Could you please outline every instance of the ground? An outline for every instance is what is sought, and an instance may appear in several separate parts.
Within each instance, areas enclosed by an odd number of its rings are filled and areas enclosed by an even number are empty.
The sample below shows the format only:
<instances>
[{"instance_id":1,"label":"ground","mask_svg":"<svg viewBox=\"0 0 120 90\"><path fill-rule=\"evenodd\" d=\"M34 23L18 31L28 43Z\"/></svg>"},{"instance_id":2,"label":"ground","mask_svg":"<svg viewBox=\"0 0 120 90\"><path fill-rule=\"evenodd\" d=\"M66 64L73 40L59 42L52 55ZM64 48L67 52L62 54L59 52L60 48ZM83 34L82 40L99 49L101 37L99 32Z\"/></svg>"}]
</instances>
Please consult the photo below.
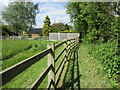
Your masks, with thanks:
<instances>
[{"instance_id":1,"label":"ground","mask_svg":"<svg viewBox=\"0 0 120 90\"><path fill-rule=\"evenodd\" d=\"M108 79L106 75L105 77L104 71L100 68L103 67L93 58L89 55L88 51L88 49L89 51L88 46L84 45L86 44L81 44L79 48L78 47L74 53L73 51L73 53L70 60L66 65L66 71L68 72L64 72L65 77L62 80L61 87L59 84L59 87L64 88L80 88L78 89L83 88L112 88L111 84L110 84Z\"/></svg>"},{"instance_id":2,"label":"ground","mask_svg":"<svg viewBox=\"0 0 120 90\"><path fill-rule=\"evenodd\" d=\"M65 64L64 67L63 73L61 75L60 80L58 84L58 88L72 88L70 89L77 88L108 88L112 88L111 84L110 84L108 79L106 75L105 77L104 71L100 68L102 67L100 63L91 56L90 57L89 50L89 46L85 44L80 44L70 55L70 57ZM45 57L38 62L33 65L29 68L17 76L9 82L4 86L2 87L5 88L28 88L37 78L45 69L47 66L47 57ZM46 77L38 88L46 88L47 86L47 77ZM56 53L55 57L56 56L57 57L63 48L63 46L59 48L55 51ZM64 55L64 54L62 55L58 61L55 66L56 67L58 66L62 59Z\"/></svg>"}]
</instances>

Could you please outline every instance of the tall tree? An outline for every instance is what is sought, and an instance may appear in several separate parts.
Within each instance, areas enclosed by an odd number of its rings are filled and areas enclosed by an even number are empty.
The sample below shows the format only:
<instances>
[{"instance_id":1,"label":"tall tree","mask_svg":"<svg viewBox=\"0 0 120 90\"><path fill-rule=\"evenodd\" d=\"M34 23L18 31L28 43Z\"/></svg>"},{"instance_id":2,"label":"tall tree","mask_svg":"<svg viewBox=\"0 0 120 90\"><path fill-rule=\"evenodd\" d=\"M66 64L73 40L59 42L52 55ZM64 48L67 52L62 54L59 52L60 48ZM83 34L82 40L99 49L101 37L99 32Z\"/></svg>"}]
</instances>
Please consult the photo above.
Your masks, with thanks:
<instances>
[{"instance_id":1,"label":"tall tree","mask_svg":"<svg viewBox=\"0 0 120 90\"><path fill-rule=\"evenodd\" d=\"M9 4L8 7L7 6L3 12L2 13L2 17L4 21L5 19L6 23L7 23L13 27L13 30L17 33L21 33L23 31L27 32L33 27L31 26L36 24L35 20L36 16L39 12L38 8L38 4L34 4L31 2L13 2Z\"/></svg>"},{"instance_id":2,"label":"tall tree","mask_svg":"<svg viewBox=\"0 0 120 90\"><path fill-rule=\"evenodd\" d=\"M49 36L49 32L51 32L52 28L50 24L51 24L51 23L50 19L48 15L46 15L44 23L42 32L44 36Z\"/></svg>"},{"instance_id":3,"label":"tall tree","mask_svg":"<svg viewBox=\"0 0 120 90\"><path fill-rule=\"evenodd\" d=\"M67 13L70 14L71 20L71 22L73 22L76 29L77 30L81 33L82 33L83 37L87 35L89 40L91 41L102 40L106 41L107 42L110 37L110 28L111 20L112 20L114 16L110 13L112 13L111 7L111 3L109 2L71 2L66 6L67 10ZM94 33L95 31L95 35Z\"/></svg>"}]
</instances>

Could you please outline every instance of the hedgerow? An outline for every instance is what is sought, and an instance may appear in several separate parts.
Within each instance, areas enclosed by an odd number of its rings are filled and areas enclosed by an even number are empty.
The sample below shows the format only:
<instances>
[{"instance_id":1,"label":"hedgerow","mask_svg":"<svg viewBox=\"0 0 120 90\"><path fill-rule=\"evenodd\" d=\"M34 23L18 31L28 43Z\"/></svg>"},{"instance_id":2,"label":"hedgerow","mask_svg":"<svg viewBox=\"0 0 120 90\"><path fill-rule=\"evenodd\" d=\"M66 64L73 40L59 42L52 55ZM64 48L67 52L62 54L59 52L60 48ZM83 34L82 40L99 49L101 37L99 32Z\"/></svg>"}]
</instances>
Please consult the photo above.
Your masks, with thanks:
<instances>
[{"instance_id":1,"label":"hedgerow","mask_svg":"<svg viewBox=\"0 0 120 90\"><path fill-rule=\"evenodd\" d=\"M105 74L107 75L110 80L111 83L113 87L116 87L117 85L117 80L116 80L118 76L119 74L120 76L120 58L119 58L117 53L118 51L117 47L116 46L116 42L110 42L106 43L98 44L91 45L91 48L89 53L96 59L94 60L97 60L101 63L103 67L100 68L103 68L105 70Z\"/></svg>"}]
</instances>

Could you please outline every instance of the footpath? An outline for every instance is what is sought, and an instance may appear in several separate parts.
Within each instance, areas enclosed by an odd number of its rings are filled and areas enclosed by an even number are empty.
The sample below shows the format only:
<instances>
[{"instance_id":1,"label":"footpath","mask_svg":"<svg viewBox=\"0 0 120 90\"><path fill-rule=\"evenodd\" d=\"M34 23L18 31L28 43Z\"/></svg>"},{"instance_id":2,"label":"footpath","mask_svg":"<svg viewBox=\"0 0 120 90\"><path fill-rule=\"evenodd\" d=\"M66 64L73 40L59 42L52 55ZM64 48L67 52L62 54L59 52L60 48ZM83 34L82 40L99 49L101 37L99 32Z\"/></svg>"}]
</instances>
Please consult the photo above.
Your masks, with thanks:
<instances>
[{"instance_id":1,"label":"footpath","mask_svg":"<svg viewBox=\"0 0 120 90\"><path fill-rule=\"evenodd\" d=\"M88 50L89 50L87 46L83 44L81 44L80 47L75 50L72 54L70 59L66 65L66 72L64 73L65 77L62 79L61 83L62 83L60 87L63 88L72 88L70 89L76 88L80 89L81 88L112 88L111 84L110 84L108 79L106 75L105 77L104 71L100 68L102 67L99 63L94 60L94 58L89 55Z\"/></svg>"}]
</instances>

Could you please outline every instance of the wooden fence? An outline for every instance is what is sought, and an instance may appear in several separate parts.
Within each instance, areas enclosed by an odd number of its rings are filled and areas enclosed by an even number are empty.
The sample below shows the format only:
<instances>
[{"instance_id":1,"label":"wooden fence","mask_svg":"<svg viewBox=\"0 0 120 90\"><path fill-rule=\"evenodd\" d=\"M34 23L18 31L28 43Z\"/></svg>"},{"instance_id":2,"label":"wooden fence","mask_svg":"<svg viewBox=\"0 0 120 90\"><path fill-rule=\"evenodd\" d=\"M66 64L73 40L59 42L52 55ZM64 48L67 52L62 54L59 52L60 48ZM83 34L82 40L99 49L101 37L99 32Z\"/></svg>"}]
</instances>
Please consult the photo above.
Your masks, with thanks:
<instances>
[{"instance_id":1,"label":"wooden fence","mask_svg":"<svg viewBox=\"0 0 120 90\"><path fill-rule=\"evenodd\" d=\"M59 80L60 75L56 75L60 69L60 68L64 68L65 61L66 62L69 58L69 56L73 49L74 50L79 44L79 37L77 37L77 38L65 40L57 45L55 47L54 43L51 43L47 45L47 49L42 52L35 55L29 58L14 65L0 72L0 76L2 76L2 85L6 84L8 82L16 76L22 72L26 69L28 68L35 63L41 59L46 56L48 56L48 65L47 69L43 72L43 74L39 76L37 80L30 86L31 89L38 88L38 87L48 74L48 87L46 88L57 88L57 87ZM55 50L59 47L61 46L64 45L64 48L56 58L55 57ZM64 53L64 56L57 68L55 68L55 65L58 60ZM62 71L61 69L60 73Z\"/></svg>"}]
</instances>

